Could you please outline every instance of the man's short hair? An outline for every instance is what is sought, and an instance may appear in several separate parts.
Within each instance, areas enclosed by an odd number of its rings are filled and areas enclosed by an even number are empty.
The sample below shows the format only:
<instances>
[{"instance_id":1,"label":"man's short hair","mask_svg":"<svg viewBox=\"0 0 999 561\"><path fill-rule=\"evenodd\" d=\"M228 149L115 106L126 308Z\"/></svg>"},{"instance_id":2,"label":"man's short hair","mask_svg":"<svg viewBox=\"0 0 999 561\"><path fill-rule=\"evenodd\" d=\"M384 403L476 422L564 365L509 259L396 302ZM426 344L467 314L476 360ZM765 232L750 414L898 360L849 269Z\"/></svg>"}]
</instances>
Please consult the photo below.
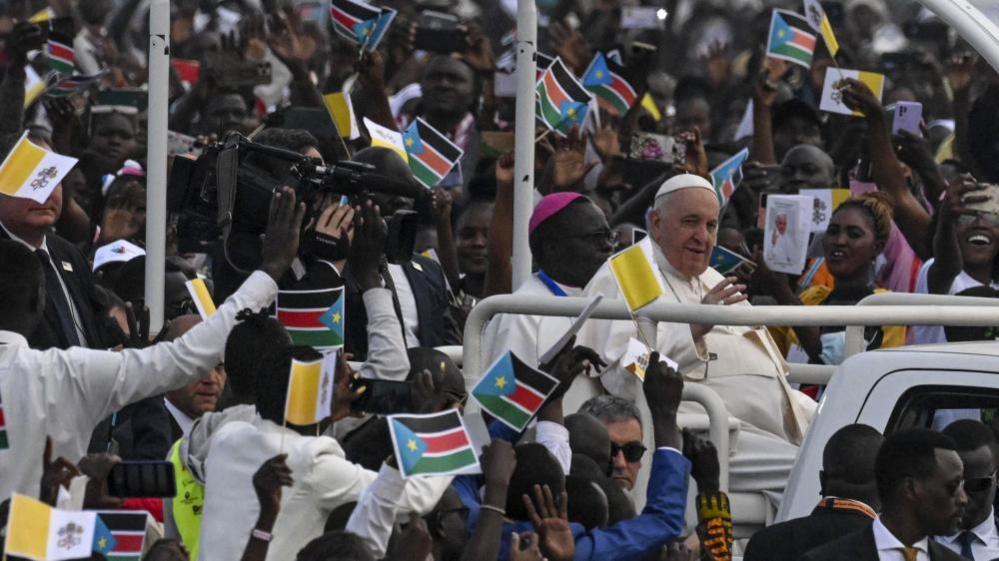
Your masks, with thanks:
<instances>
[{"instance_id":1,"label":"man's short hair","mask_svg":"<svg viewBox=\"0 0 999 561\"><path fill-rule=\"evenodd\" d=\"M857 423L844 426L835 432L828 440L823 451L823 472L827 478L833 478L842 480L848 483L860 485L871 483L875 477L875 465L878 451L884 439L883 435L875 429L867 425Z\"/></svg>"},{"instance_id":2,"label":"man's short hair","mask_svg":"<svg viewBox=\"0 0 999 561\"><path fill-rule=\"evenodd\" d=\"M971 419L962 419L950 423L941 433L953 440L958 452L970 452L985 446L989 447L994 455L997 443L996 438L990 427L977 420Z\"/></svg>"},{"instance_id":3,"label":"man's short hair","mask_svg":"<svg viewBox=\"0 0 999 561\"><path fill-rule=\"evenodd\" d=\"M620 422L633 419L637 421L641 424L641 414L634 402L612 395L602 395L591 398L584 403L579 410L580 413L586 413L605 422Z\"/></svg>"},{"instance_id":4,"label":"man's short hair","mask_svg":"<svg viewBox=\"0 0 999 561\"><path fill-rule=\"evenodd\" d=\"M266 129L261 132L254 138L254 142L264 145L280 148L291 151L300 153L305 149L311 147L319 148L319 142L314 135L303 129L284 128L276 127Z\"/></svg>"},{"instance_id":5,"label":"man's short hair","mask_svg":"<svg viewBox=\"0 0 999 561\"><path fill-rule=\"evenodd\" d=\"M507 498L507 515L514 520L529 520L528 514L521 497L526 494L534 499L534 485L548 486L555 498L560 497L565 488L565 476L559 463L545 447L537 443L527 443L516 446L515 451L517 463L509 483Z\"/></svg>"},{"instance_id":6,"label":"man's short hair","mask_svg":"<svg viewBox=\"0 0 999 561\"><path fill-rule=\"evenodd\" d=\"M0 319L6 319L13 314L21 314L28 307L39 287L44 281L43 271L39 259L28 249L23 245L12 240L0 240Z\"/></svg>"},{"instance_id":7,"label":"man's short hair","mask_svg":"<svg viewBox=\"0 0 999 561\"><path fill-rule=\"evenodd\" d=\"M956 445L951 438L938 432L923 428L911 428L900 431L888 436L879 451L876 459L875 472L879 497L883 506L887 507L892 501L892 496L899 485L907 478L911 477L925 479L932 477L937 467L936 449L956 451Z\"/></svg>"},{"instance_id":8,"label":"man's short hair","mask_svg":"<svg viewBox=\"0 0 999 561\"><path fill-rule=\"evenodd\" d=\"M360 537L347 531L332 531L315 538L299 551L296 557L296 561L374 561L374 557L369 551Z\"/></svg>"}]
</instances>

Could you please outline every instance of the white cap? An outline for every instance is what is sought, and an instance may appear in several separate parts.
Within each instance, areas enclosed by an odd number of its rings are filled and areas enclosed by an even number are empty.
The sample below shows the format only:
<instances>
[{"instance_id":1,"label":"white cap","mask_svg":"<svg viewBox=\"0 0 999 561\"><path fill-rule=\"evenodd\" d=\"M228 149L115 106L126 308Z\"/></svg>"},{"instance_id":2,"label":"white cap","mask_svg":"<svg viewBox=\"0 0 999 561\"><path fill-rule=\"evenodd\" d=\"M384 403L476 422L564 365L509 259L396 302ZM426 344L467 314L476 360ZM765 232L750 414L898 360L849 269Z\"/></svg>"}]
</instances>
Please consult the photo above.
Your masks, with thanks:
<instances>
[{"instance_id":1,"label":"white cap","mask_svg":"<svg viewBox=\"0 0 999 561\"><path fill-rule=\"evenodd\" d=\"M93 266L94 271L109 263L116 262L127 262L134 258L145 255L145 251L136 245L126 240L120 239L96 249Z\"/></svg>"},{"instance_id":2,"label":"white cap","mask_svg":"<svg viewBox=\"0 0 999 561\"><path fill-rule=\"evenodd\" d=\"M715 194L715 189L711 183L702 177L694 174L681 174L672 177L663 183L656 194L655 200L674 192L686 189L699 188L706 189Z\"/></svg>"}]
</instances>

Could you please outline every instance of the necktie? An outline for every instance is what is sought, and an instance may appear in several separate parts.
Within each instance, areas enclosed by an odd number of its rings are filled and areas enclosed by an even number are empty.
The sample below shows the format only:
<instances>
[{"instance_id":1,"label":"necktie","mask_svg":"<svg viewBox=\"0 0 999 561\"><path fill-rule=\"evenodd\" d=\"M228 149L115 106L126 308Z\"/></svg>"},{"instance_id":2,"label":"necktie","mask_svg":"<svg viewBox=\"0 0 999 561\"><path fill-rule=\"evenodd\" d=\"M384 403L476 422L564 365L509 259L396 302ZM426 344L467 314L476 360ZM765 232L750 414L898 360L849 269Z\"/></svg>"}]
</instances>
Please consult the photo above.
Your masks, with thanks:
<instances>
[{"instance_id":1,"label":"necktie","mask_svg":"<svg viewBox=\"0 0 999 561\"><path fill-rule=\"evenodd\" d=\"M918 549L913 547L901 547L903 548L898 548L902 553L905 561L917 561Z\"/></svg>"},{"instance_id":2,"label":"necktie","mask_svg":"<svg viewBox=\"0 0 999 561\"><path fill-rule=\"evenodd\" d=\"M69 302L64 291L57 272L53 267L48 252L38 248L35 252L42 266L45 277L47 305L51 305L57 313L59 325L62 337L60 338L66 348L80 345Z\"/></svg>"},{"instance_id":3,"label":"necktie","mask_svg":"<svg viewBox=\"0 0 999 561\"><path fill-rule=\"evenodd\" d=\"M961 547L961 551L960 552L961 556L971 561L975 561L972 550L972 545L977 540L977 536L972 532L968 530L964 530L959 536L957 540Z\"/></svg>"}]
</instances>

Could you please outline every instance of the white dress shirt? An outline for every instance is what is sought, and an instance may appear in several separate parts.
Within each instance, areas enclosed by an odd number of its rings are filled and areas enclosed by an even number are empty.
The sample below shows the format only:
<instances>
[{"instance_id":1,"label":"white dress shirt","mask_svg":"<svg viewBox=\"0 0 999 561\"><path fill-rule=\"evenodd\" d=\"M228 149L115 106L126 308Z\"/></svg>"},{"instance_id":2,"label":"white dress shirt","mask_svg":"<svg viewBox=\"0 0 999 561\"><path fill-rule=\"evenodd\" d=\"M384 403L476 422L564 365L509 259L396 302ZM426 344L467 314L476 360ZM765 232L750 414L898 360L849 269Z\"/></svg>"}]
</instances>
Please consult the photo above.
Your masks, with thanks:
<instances>
[{"instance_id":1,"label":"white dress shirt","mask_svg":"<svg viewBox=\"0 0 999 561\"><path fill-rule=\"evenodd\" d=\"M185 435L189 433L194 422L194 420L185 413L172 404L168 398L164 397L164 404L168 412L181 429L181 433Z\"/></svg>"},{"instance_id":2,"label":"white dress shirt","mask_svg":"<svg viewBox=\"0 0 999 561\"><path fill-rule=\"evenodd\" d=\"M47 237L43 238L41 246L37 248L27 242L14 234L0 222L0 229L1 227L11 240L19 242L31 251L34 252L38 249L44 250L49 256L49 266L55 270L57 278L59 279L60 287L68 304L76 334L81 346L87 346L87 338L82 329L82 322L75 302L66 285L58 268L61 264L57 265L50 252L47 246ZM46 286L46 291L50 288Z\"/></svg>"},{"instance_id":3,"label":"white dress shirt","mask_svg":"<svg viewBox=\"0 0 999 561\"><path fill-rule=\"evenodd\" d=\"M887 529L878 517L873 524L873 532L875 544L878 554L879 561L906 561L903 552L904 544ZM930 561L928 550L929 540L928 536L910 546L918 549L916 561Z\"/></svg>"},{"instance_id":4,"label":"white dress shirt","mask_svg":"<svg viewBox=\"0 0 999 561\"><path fill-rule=\"evenodd\" d=\"M989 561L999 558L999 532L996 525L993 508L985 520L969 530L978 538L972 542L972 551L975 561ZM958 540L962 532L947 536L938 536L934 538L937 542L958 554L961 554L961 545Z\"/></svg>"},{"instance_id":5,"label":"white dress shirt","mask_svg":"<svg viewBox=\"0 0 999 561\"><path fill-rule=\"evenodd\" d=\"M0 395L10 447L0 451L0 501L15 493L37 496L42 470L41 462L47 436L52 437L54 458L61 456L75 462L85 455L92 431L100 421L128 404L181 387L194 381L222 361L226 338L234 325L236 312L245 308L258 309L272 304L277 292L277 285L268 275L259 271L252 274L212 317L196 326L173 342L162 343L143 349L125 349L121 353L75 347L67 350L53 349L42 351L30 349L23 336L9 331L0 331Z\"/></svg>"}]
</instances>

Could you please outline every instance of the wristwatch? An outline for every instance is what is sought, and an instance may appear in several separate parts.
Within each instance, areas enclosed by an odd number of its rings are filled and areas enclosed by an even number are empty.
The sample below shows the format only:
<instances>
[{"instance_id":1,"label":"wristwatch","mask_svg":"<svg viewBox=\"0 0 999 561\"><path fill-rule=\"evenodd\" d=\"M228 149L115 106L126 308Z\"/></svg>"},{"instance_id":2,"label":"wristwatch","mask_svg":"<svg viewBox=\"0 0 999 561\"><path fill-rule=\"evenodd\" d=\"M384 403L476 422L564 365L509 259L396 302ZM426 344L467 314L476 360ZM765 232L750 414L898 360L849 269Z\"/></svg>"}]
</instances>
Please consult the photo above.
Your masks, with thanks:
<instances>
[{"instance_id":1,"label":"wristwatch","mask_svg":"<svg viewBox=\"0 0 999 561\"><path fill-rule=\"evenodd\" d=\"M254 528L251 533L251 536L256 539L266 542L270 542L273 537L272 533L256 528Z\"/></svg>"}]
</instances>

